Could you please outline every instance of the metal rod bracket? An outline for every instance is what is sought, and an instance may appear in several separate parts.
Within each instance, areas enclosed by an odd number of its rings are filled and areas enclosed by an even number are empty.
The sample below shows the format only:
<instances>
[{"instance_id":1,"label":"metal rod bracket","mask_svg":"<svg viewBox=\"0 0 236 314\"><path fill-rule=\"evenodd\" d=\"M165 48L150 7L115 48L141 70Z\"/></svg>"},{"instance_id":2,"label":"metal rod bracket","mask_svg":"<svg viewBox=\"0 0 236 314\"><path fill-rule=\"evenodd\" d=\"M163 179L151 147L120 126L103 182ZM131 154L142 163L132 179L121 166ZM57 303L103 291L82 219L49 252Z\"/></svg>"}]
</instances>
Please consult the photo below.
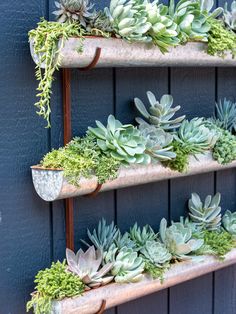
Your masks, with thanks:
<instances>
[{"instance_id":1,"label":"metal rod bracket","mask_svg":"<svg viewBox=\"0 0 236 314\"><path fill-rule=\"evenodd\" d=\"M87 71L93 69L95 67L96 67L97 64L100 58L101 52L101 48L99 47L97 47L96 50L94 57L91 63L87 66L83 68L79 68L80 71Z\"/></svg>"}]
</instances>

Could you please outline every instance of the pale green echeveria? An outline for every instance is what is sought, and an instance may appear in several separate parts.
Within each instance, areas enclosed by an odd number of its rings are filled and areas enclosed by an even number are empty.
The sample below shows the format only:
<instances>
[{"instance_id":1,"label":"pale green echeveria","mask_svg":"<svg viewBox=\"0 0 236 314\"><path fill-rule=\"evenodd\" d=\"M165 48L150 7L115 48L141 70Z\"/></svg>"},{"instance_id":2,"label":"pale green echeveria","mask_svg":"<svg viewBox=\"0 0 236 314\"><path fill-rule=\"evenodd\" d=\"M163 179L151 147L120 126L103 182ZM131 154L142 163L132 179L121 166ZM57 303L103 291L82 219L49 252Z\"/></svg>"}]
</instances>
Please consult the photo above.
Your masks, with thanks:
<instances>
[{"instance_id":1,"label":"pale green echeveria","mask_svg":"<svg viewBox=\"0 0 236 314\"><path fill-rule=\"evenodd\" d=\"M101 250L101 252L104 252L108 250L114 241L118 238L120 230L115 225L113 221L111 224L107 224L106 220L103 217L103 219L99 221L97 229L94 229L91 233L88 229L87 232L88 236L90 240L97 249ZM84 244L90 247L90 246L86 241L82 240L81 240Z\"/></svg>"},{"instance_id":2,"label":"pale green echeveria","mask_svg":"<svg viewBox=\"0 0 236 314\"><path fill-rule=\"evenodd\" d=\"M228 3L226 2L224 7L223 18L224 22L228 28L234 31L236 31L236 1L233 1L231 4L231 11L228 10Z\"/></svg>"},{"instance_id":3,"label":"pale green echeveria","mask_svg":"<svg viewBox=\"0 0 236 314\"><path fill-rule=\"evenodd\" d=\"M203 245L204 241L203 239L196 239L192 238L192 230L189 226L185 225L180 222L178 223L174 223L169 227L167 229L167 222L164 217L161 221L160 226L159 233L162 243L164 243L170 253L172 254L173 258L180 260L185 260L189 259L194 258L194 252L196 251Z\"/></svg>"},{"instance_id":4,"label":"pale green echeveria","mask_svg":"<svg viewBox=\"0 0 236 314\"><path fill-rule=\"evenodd\" d=\"M219 135L215 130L211 130L205 126L205 122L203 118L193 118L192 120L188 121L189 120L184 120L181 125L177 133L178 134L174 134L174 138L184 146L182 147L186 147L189 151L193 155L201 153L214 147Z\"/></svg>"},{"instance_id":5,"label":"pale green echeveria","mask_svg":"<svg viewBox=\"0 0 236 314\"><path fill-rule=\"evenodd\" d=\"M172 256L167 249L164 244L160 243L159 241L151 240L149 241L147 241L145 245L140 251L141 254L143 254L144 258L151 262L153 264L157 267L162 267L166 264L171 260Z\"/></svg>"},{"instance_id":6,"label":"pale green echeveria","mask_svg":"<svg viewBox=\"0 0 236 314\"><path fill-rule=\"evenodd\" d=\"M183 43L189 40L208 42L208 34L210 30L211 26L207 19L211 18L215 18L222 13L222 8L218 8L211 13L211 10L214 4L214 0L204 0L198 1L180 0L175 6L175 0L170 0L169 13L170 15L178 26L179 27L180 39Z\"/></svg>"},{"instance_id":7,"label":"pale green echeveria","mask_svg":"<svg viewBox=\"0 0 236 314\"><path fill-rule=\"evenodd\" d=\"M109 8L105 8L104 10L110 21L117 36L127 40L130 42L145 42L147 43L152 41L151 37L147 34L152 24L147 21L147 14L145 10L145 6L144 6L142 1L136 0L111 0Z\"/></svg>"},{"instance_id":8,"label":"pale green echeveria","mask_svg":"<svg viewBox=\"0 0 236 314\"><path fill-rule=\"evenodd\" d=\"M130 228L129 234L131 239L135 244L136 245L135 249L138 250L142 249L146 244L147 241L154 240L157 238L157 234L154 232L150 225L145 225L143 228L139 227L138 226L136 222L132 228Z\"/></svg>"},{"instance_id":9,"label":"pale green echeveria","mask_svg":"<svg viewBox=\"0 0 236 314\"><path fill-rule=\"evenodd\" d=\"M88 127L88 132L93 134L97 139L97 144L102 151L107 155L119 161L124 165L135 164L149 164L151 161L151 157L145 153L146 145L146 139L142 136L140 132L137 128L130 124L123 125L120 121L116 120L114 116L110 115L108 119L106 128L100 121L96 121L97 128Z\"/></svg>"},{"instance_id":10,"label":"pale green echeveria","mask_svg":"<svg viewBox=\"0 0 236 314\"><path fill-rule=\"evenodd\" d=\"M134 251L130 248L124 247L118 251L118 248L113 244L110 248L108 252L106 253L104 258L106 263L112 262L113 266L110 273L114 276L114 280L118 283L138 282L143 279L144 266L145 266L144 260L138 256L138 253Z\"/></svg>"},{"instance_id":11,"label":"pale green echeveria","mask_svg":"<svg viewBox=\"0 0 236 314\"><path fill-rule=\"evenodd\" d=\"M113 264L109 262L102 266L102 254L101 250L95 250L94 246L90 246L85 253L81 248L76 254L72 251L70 249L66 249L66 257L69 271L80 277L83 282L86 286L86 289L95 288L105 285L109 283L113 280L113 276L106 276L112 270Z\"/></svg>"},{"instance_id":12,"label":"pale green echeveria","mask_svg":"<svg viewBox=\"0 0 236 314\"><path fill-rule=\"evenodd\" d=\"M142 101L138 98L134 99L135 106L140 113L149 123L153 125L157 128L160 128L164 130L172 130L178 128L183 120L184 120L185 116L181 116L177 118L172 119L175 114L180 108L180 106L172 107L173 103L173 97L170 95L163 95L159 102L156 98L154 94L150 91L148 91L147 94L150 106L148 111ZM136 120L140 125L144 120L140 118L136 118Z\"/></svg>"},{"instance_id":13,"label":"pale green echeveria","mask_svg":"<svg viewBox=\"0 0 236 314\"><path fill-rule=\"evenodd\" d=\"M134 241L130 238L130 234L127 232L126 232L122 235L120 231L119 232L117 237L114 241L115 246L118 248L119 251L122 247L132 248L131 249L135 250L136 245Z\"/></svg>"},{"instance_id":14,"label":"pale green echeveria","mask_svg":"<svg viewBox=\"0 0 236 314\"><path fill-rule=\"evenodd\" d=\"M152 25L149 31L149 33L152 38L153 43L158 46L162 53L167 52L170 47L176 46L179 44L178 33L178 27L176 23L168 16L168 7L161 4L158 5L158 1L151 2L149 1L145 1L145 9L147 13L147 18L148 22Z\"/></svg>"},{"instance_id":15,"label":"pale green echeveria","mask_svg":"<svg viewBox=\"0 0 236 314\"><path fill-rule=\"evenodd\" d=\"M205 229L210 230L217 230L220 228L221 224L221 207L219 206L221 198L221 194L220 193L216 193L213 197L209 195L206 197L204 202L202 202L198 194L196 193L192 193L191 198L188 203L189 213L190 218L193 222L197 224L201 230Z\"/></svg>"},{"instance_id":16,"label":"pale green echeveria","mask_svg":"<svg viewBox=\"0 0 236 314\"><path fill-rule=\"evenodd\" d=\"M236 212L234 212L232 213L231 211L227 210L223 216L222 220L223 226L227 232L228 232L234 236L236 239Z\"/></svg>"},{"instance_id":17,"label":"pale green echeveria","mask_svg":"<svg viewBox=\"0 0 236 314\"><path fill-rule=\"evenodd\" d=\"M156 128L154 125L151 125L142 120L140 122L139 129L143 137L147 139L146 146L146 151L152 158L152 162L159 161L163 161L170 160L176 158L176 154L172 151L171 152L172 148L171 144L173 140L173 135L164 131L164 130Z\"/></svg>"}]
</instances>

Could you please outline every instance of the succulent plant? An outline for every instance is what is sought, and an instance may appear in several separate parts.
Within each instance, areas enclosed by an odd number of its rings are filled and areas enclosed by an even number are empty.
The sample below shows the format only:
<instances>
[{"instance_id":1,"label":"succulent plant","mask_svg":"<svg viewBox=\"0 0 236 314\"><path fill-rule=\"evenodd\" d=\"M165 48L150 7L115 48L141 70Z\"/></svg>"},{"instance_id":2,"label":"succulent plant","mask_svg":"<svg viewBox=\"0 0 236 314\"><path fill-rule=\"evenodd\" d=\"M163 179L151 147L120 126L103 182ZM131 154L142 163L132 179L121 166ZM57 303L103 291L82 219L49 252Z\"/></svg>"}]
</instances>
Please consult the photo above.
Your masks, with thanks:
<instances>
[{"instance_id":1,"label":"succulent plant","mask_svg":"<svg viewBox=\"0 0 236 314\"><path fill-rule=\"evenodd\" d=\"M223 216L222 221L223 226L227 232L236 237L236 212L234 212L232 213L231 211L227 210Z\"/></svg>"},{"instance_id":2,"label":"succulent plant","mask_svg":"<svg viewBox=\"0 0 236 314\"><path fill-rule=\"evenodd\" d=\"M216 193L213 197L209 195L206 197L204 203L201 200L198 194L196 193L192 193L191 198L188 203L189 213L189 215L192 221L197 224L200 228L200 229L215 230L219 229L221 225L221 207L219 206L221 197L220 193Z\"/></svg>"},{"instance_id":3,"label":"succulent plant","mask_svg":"<svg viewBox=\"0 0 236 314\"><path fill-rule=\"evenodd\" d=\"M96 35L96 30L99 30L103 32L111 33L113 32L113 28L111 23L105 12L101 11L98 11L95 15L94 17L89 23L86 28L87 31L93 33L94 31Z\"/></svg>"},{"instance_id":4,"label":"succulent plant","mask_svg":"<svg viewBox=\"0 0 236 314\"><path fill-rule=\"evenodd\" d=\"M185 117L186 116L181 116L177 118L170 120L174 115L180 108L180 106L175 106L177 107L172 108L173 102L173 97L170 95L163 95L161 98L160 103L152 92L148 91L147 96L150 104L149 113L144 104L139 98L134 98L134 102L137 109L140 113L147 121L153 125L158 128L162 128L164 130L169 130L178 128ZM144 122L144 120L140 118L136 118L136 121L140 124Z\"/></svg>"},{"instance_id":5,"label":"succulent plant","mask_svg":"<svg viewBox=\"0 0 236 314\"><path fill-rule=\"evenodd\" d=\"M223 18L224 22L231 30L236 31L236 1L233 1L231 4L231 11L228 10L228 3L226 2L224 7Z\"/></svg>"},{"instance_id":6,"label":"succulent plant","mask_svg":"<svg viewBox=\"0 0 236 314\"><path fill-rule=\"evenodd\" d=\"M113 266L113 263L108 263L101 267L102 261L102 254L101 250L95 250L94 246L90 246L85 253L81 248L76 254L72 251L70 249L66 249L66 255L68 267L68 270L75 274L79 276L85 285L89 288L96 288L103 285L107 284L113 280L113 276L106 276L111 270Z\"/></svg>"},{"instance_id":7,"label":"succulent plant","mask_svg":"<svg viewBox=\"0 0 236 314\"><path fill-rule=\"evenodd\" d=\"M124 247L118 251L117 247L113 244L108 251L105 256L105 262L114 264L110 273L114 276L114 280L118 283L135 282L140 281L143 277L144 266L145 264L142 258L138 257L138 253L134 251L130 248Z\"/></svg>"},{"instance_id":8,"label":"succulent plant","mask_svg":"<svg viewBox=\"0 0 236 314\"><path fill-rule=\"evenodd\" d=\"M236 159L236 136L232 135L229 131L225 130L226 131L222 131L221 135L214 146L213 151L213 158L219 162L217 163L223 164L227 164L231 162Z\"/></svg>"},{"instance_id":9,"label":"succulent plant","mask_svg":"<svg viewBox=\"0 0 236 314\"><path fill-rule=\"evenodd\" d=\"M106 221L103 217L103 219L99 221L97 229L94 229L92 233L88 230L87 231L88 236L90 240L96 248L101 250L103 252L107 251L114 241L118 238L119 232L118 228L114 225L114 222L110 223L112 224L107 225ZM89 247L90 246L86 241L82 240L81 241Z\"/></svg>"},{"instance_id":10,"label":"succulent plant","mask_svg":"<svg viewBox=\"0 0 236 314\"><path fill-rule=\"evenodd\" d=\"M181 222L177 223L172 223L172 225L167 228L167 222L165 218L163 218L160 224L160 228L159 232L160 238L174 258L180 260L184 260L194 258L190 254L199 249L204 243L203 239L192 239L192 230L190 226L185 225Z\"/></svg>"},{"instance_id":11,"label":"succulent plant","mask_svg":"<svg viewBox=\"0 0 236 314\"><path fill-rule=\"evenodd\" d=\"M231 132L234 131L236 131L236 103L234 103L231 101L224 98L224 99L222 102L220 99L219 103L216 103L216 112L212 120L218 127L222 128Z\"/></svg>"},{"instance_id":12,"label":"succulent plant","mask_svg":"<svg viewBox=\"0 0 236 314\"><path fill-rule=\"evenodd\" d=\"M147 241L146 243L140 251L144 256L145 258L146 259L156 266L158 267L162 267L163 265L164 264L170 261L172 257L168 250L167 249L164 244L160 243L159 241L151 240L152 241Z\"/></svg>"},{"instance_id":13,"label":"succulent plant","mask_svg":"<svg viewBox=\"0 0 236 314\"><path fill-rule=\"evenodd\" d=\"M137 128L130 124L122 125L120 121L116 120L114 116L110 115L107 122L107 128L100 122L96 120L97 128L88 127L88 132L93 134L97 139L97 144L102 151L106 154L126 165L135 163L140 164L146 164L150 163L151 159L149 155L145 153L146 145L146 141Z\"/></svg>"},{"instance_id":14,"label":"succulent plant","mask_svg":"<svg viewBox=\"0 0 236 314\"><path fill-rule=\"evenodd\" d=\"M172 149L171 142L172 144L173 137L174 136L169 133L168 133L161 129L156 128L154 125L149 124L144 121L140 121L139 129L141 133L142 136L147 139L146 146L146 152L151 156L153 161L157 160L159 161L163 161L172 159L176 157L175 153L171 151Z\"/></svg>"},{"instance_id":15,"label":"succulent plant","mask_svg":"<svg viewBox=\"0 0 236 314\"><path fill-rule=\"evenodd\" d=\"M208 41L208 33L212 27L208 21L209 18L215 18L222 13L222 8L218 8L211 13L210 12L214 4L214 0L203 0L197 1L181 0L175 5L175 0L170 0L169 13L175 23L179 26L180 34L180 38L182 42L186 42L188 39L193 40Z\"/></svg>"},{"instance_id":16,"label":"succulent plant","mask_svg":"<svg viewBox=\"0 0 236 314\"><path fill-rule=\"evenodd\" d=\"M130 234L127 232L126 232L122 235L120 231L119 232L117 237L114 241L115 246L119 249L117 250L119 250L124 247L130 248L134 250L135 250L136 245L134 241L132 239L131 241Z\"/></svg>"},{"instance_id":17,"label":"succulent plant","mask_svg":"<svg viewBox=\"0 0 236 314\"><path fill-rule=\"evenodd\" d=\"M204 120L201 118L193 118L192 120L188 121L189 120L184 120L181 125L179 129L177 134L174 135L175 139L180 142L183 146L183 147L187 147L190 153L194 155L200 153L205 152L203 151L208 150L214 146L218 138L218 136L215 130L211 130L204 125Z\"/></svg>"},{"instance_id":18,"label":"succulent plant","mask_svg":"<svg viewBox=\"0 0 236 314\"><path fill-rule=\"evenodd\" d=\"M60 2L55 1L55 5L58 9L52 13L56 16L58 22L63 23L67 21L72 22L79 22L85 29L87 25L88 25L90 21L94 19L96 13L95 11L91 12L92 8L93 10L94 4L90 4L90 0L60 0Z\"/></svg>"},{"instance_id":19,"label":"succulent plant","mask_svg":"<svg viewBox=\"0 0 236 314\"><path fill-rule=\"evenodd\" d=\"M109 8L105 8L104 10L110 21L117 36L125 39L131 42L151 42L151 37L147 33L152 24L147 21L147 15L143 1L135 0L111 0Z\"/></svg>"},{"instance_id":20,"label":"succulent plant","mask_svg":"<svg viewBox=\"0 0 236 314\"><path fill-rule=\"evenodd\" d=\"M151 2L147 0L145 2L145 10L147 13L147 19L150 24L151 22L151 27L148 33L152 38L153 43L158 46L163 53L168 51L169 47L179 45L179 39L177 38L178 34L178 27L176 23L168 16L168 7L161 4L158 5L158 0Z\"/></svg>"},{"instance_id":21,"label":"succulent plant","mask_svg":"<svg viewBox=\"0 0 236 314\"><path fill-rule=\"evenodd\" d=\"M157 237L157 236L153 230L150 225L146 225L142 228L138 227L137 223L136 222L132 228L130 228L130 232L129 232L131 240L135 243L137 251L144 247L147 241L155 240Z\"/></svg>"}]
</instances>

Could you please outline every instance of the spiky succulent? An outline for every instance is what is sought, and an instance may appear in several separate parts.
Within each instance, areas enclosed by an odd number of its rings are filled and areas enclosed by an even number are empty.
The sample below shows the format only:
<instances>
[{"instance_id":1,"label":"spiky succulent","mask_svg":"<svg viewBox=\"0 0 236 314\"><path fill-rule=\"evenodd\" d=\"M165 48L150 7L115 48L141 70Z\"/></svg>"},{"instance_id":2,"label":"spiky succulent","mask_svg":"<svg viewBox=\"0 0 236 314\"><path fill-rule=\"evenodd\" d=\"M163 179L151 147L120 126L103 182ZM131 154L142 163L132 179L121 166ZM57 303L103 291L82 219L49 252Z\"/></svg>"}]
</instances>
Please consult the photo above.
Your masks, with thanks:
<instances>
[{"instance_id":1,"label":"spiky succulent","mask_svg":"<svg viewBox=\"0 0 236 314\"><path fill-rule=\"evenodd\" d=\"M194 256L188 255L193 253L201 247L204 243L203 239L192 239L192 231L191 227L180 222L178 223L174 223L169 227L167 229L167 222L164 217L161 221L160 226L159 233L161 241L164 243L168 250L172 255L174 259L183 260L190 259Z\"/></svg>"},{"instance_id":2,"label":"spiky succulent","mask_svg":"<svg viewBox=\"0 0 236 314\"><path fill-rule=\"evenodd\" d=\"M168 7L161 4L158 5L158 0L151 2L147 0L145 2L145 10L147 13L147 19L150 24L151 22L151 27L148 33L151 37L154 44L158 46L163 53L168 51L169 47L179 45L179 39L177 38L178 34L178 27L176 23L168 16Z\"/></svg>"},{"instance_id":3,"label":"spiky succulent","mask_svg":"<svg viewBox=\"0 0 236 314\"><path fill-rule=\"evenodd\" d=\"M162 128L164 130L169 130L178 128L185 117L186 116L181 116L177 118L173 119L172 118L175 114L180 108L180 106L175 106L177 107L172 108L173 102L173 97L170 95L163 95L161 98L160 103L156 98L154 94L148 90L147 95L150 105L148 112L143 102L138 98L134 98L134 102L137 109L140 113L147 121L153 125L158 128ZM137 117L136 120L139 124L143 123L143 119Z\"/></svg>"},{"instance_id":4,"label":"spiky succulent","mask_svg":"<svg viewBox=\"0 0 236 314\"><path fill-rule=\"evenodd\" d=\"M98 11L94 16L94 17L89 23L86 28L87 31L93 34L99 34L99 29L102 33L100 34L107 33L111 33L113 32L113 28L111 23L105 12L101 11Z\"/></svg>"},{"instance_id":5,"label":"spiky succulent","mask_svg":"<svg viewBox=\"0 0 236 314\"><path fill-rule=\"evenodd\" d=\"M201 230L205 229L210 230L218 230L221 225L221 207L219 206L221 198L221 197L220 193L216 193L213 197L209 195L206 197L204 203L201 200L198 194L196 193L192 193L191 198L188 203L189 213L190 218L193 222L197 224Z\"/></svg>"},{"instance_id":6,"label":"spiky succulent","mask_svg":"<svg viewBox=\"0 0 236 314\"><path fill-rule=\"evenodd\" d=\"M134 241L132 239L131 241L130 234L127 232L126 232L122 235L120 231L119 232L117 237L114 241L115 246L118 248L119 251L122 247L132 248L131 249L135 250L136 245Z\"/></svg>"},{"instance_id":7,"label":"spiky succulent","mask_svg":"<svg viewBox=\"0 0 236 314\"><path fill-rule=\"evenodd\" d=\"M218 137L217 133L213 130L211 130L204 125L204 120L201 118L193 118L192 120L188 121L189 120L184 120L181 125L179 129L177 134L174 135L175 139L180 142L183 146L183 147L187 147L190 153L194 155L205 151L208 150L214 146L216 142Z\"/></svg>"},{"instance_id":8,"label":"spiky succulent","mask_svg":"<svg viewBox=\"0 0 236 314\"><path fill-rule=\"evenodd\" d=\"M149 124L144 121L140 121L139 129L141 133L142 136L147 139L146 146L146 152L151 156L153 161L157 160L160 161L164 161L173 159L177 156L176 155L172 150L172 148L171 144L173 139L173 135L170 134L161 129L156 128L154 125Z\"/></svg>"},{"instance_id":9,"label":"spiky succulent","mask_svg":"<svg viewBox=\"0 0 236 314\"><path fill-rule=\"evenodd\" d=\"M227 232L228 232L234 236L235 239L236 237L236 212L231 213L233 212L230 211L228 209L223 216L222 221L223 226Z\"/></svg>"},{"instance_id":10,"label":"spiky succulent","mask_svg":"<svg viewBox=\"0 0 236 314\"><path fill-rule=\"evenodd\" d=\"M153 230L150 225L146 225L142 228L138 227L137 223L136 222L132 228L130 228L130 232L129 232L131 240L135 243L137 251L144 247L147 241L155 240L157 237L157 236Z\"/></svg>"},{"instance_id":11,"label":"spiky succulent","mask_svg":"<svg viewBox=\"0 0 236 314\"><path fill-rule=\"evenodd\" d=\"M97 249L99 249L103 252L107 251L114 241L118 238L119 232L118 228L114 225L113 221L109 226L104 218L103 219L99 221L97 229L94 229L92 233L88 230L87 231L88 236L90 240ZM90 246L86 241L82 240L81 241L88 246Z\"/></svg>"},{"instance_id":12,"label":"spiky succulent","mask_svg":"<svg viewBox=\"0 0 236 314\"><path fill-rule=\"evenodd\" d=\"M228 3L226 2L224 7L223 18L224 22L228 28L236 32L236 1L233 1L231 4L231 11L228 10Z\"/></svg>"},{"instance_id":13,"label":"spiky succulent","mask_svg":"<svg viewBox=\"0 0 236 314\"><path fill-rule=\"evenodd\" d=\"M113 280L113 276L106 276L110 271L114 265L112 263L108 263L101 267L102 261L103 259L101 250L95 250L94 246L90 246L85 253L81 248L76 254L68 248L66 251L66 255L68 267L68 270L75 274L79 276L85 285L89 288L96 288L103 285L107 284Z\"/></svg>"},{"instance_id":14,"label":"spiky succulent","mask_svg":"<svg viewBox=\"0 0 236 314\"><path fill-rule=\"evenodd\" d=\"M145 153L146 145L146 139L142 136L140 132L137 128L130 124L123 125L120 121L116 120L114 116L110 115L108 119L106 128L101 122L97 121L96 120L97 128L88 127L88 132L93 134L97 139L97 144L102 151L107 155L119 161L125 165L134 164L134 163L141 164L146 164L150 163L151 159L149 155Z\"/></svg>"},{"instance_id":15,"label":"spiky succulent","mask_svg":"<svg viewBox=\"0 0 236 314\"><path fill-rule=\"evenodd\" d=\"M147 21L147 13L145 10L145 6L142 1L136 0L111 0L109 8L105 8L104 10L110 21L117 36L125 39L131 42L151 42L151 37L147 33L152 24Z\"/></svg>"},{"instance_id":16,"label":"spiky succulent","mask_svg":"<svg viewBox=\"0 0 236 314\"><path fill-rule=\"evenodd\" d=\"M53 12L53 13L58 21L58 22L63 23L67 21L72 22L78 22L85 28L96 15L96 11L91 11L95 5L90 2L90 0L60 0L60 2L56 1L55 0L55 5L57 9L57 10Z\"/></svg>"},{"instance_id":17,"label":"spiky succulent","mask_svg":"<svg viewBox=\"0 0 236 314\"><path fill-rule=\"evenodd\" d=\"M224 98L224 99L222 102L220 99L219 103L216 103L216 113L215 113L213 118L212 121L214 123L219 127L229 131L232 132L232 131L236 131L236 103L233 102Z\"/></svg>"},{"instance_id":18,"label":"spiky succulent","mask_svg":"<svg viewBox=\"0 0 236 314\"><path fill-rule=\"evenodd\" d=\"M108 251L105 256L105 262L114 264L110 273L114 276L114 280L118 283L135 282L139 281L143 278L143 274L145 264L142 258L138 257L138 253L134 251L130 248L124 247L118 251L117 247L113 244Z\"/></svg>"},{"instance_id":19,"label":"spiky succulent","mask_svg":"<svg viewBox=\"0 0 236 314\"><path fill-rule=\"evenodd\" d=\"M152 240L151 241L147 241L145 245L140 251L146 259L156 266L158 267L162 267L165 264L170 261L172 257L168 250L167 249L164 244L163 244L158 241Z\"/></svg>"},{"instance_id":20,"label":"spiky succulent","mask_svg":"<svg viewBox=\"0 0 236 314\"><path fill-rule=\"evenodd\" d=\"M236 136L232 135L230 132L225 130L221 132L221 135L214 146L213 151L213 158L219 162L217 163L223 164L227 164L235 160L236 158Z\"/></svg>"}]
</instances>

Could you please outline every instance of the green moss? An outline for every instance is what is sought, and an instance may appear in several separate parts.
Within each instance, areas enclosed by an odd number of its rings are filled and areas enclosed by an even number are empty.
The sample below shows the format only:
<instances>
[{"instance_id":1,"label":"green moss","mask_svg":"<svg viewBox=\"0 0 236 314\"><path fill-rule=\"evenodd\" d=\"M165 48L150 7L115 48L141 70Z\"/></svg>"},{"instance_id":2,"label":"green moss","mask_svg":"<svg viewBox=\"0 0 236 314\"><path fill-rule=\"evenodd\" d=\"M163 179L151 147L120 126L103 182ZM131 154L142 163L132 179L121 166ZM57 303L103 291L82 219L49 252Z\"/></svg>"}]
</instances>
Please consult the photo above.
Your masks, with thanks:
<instances>
[{"instance_id":1,"label":"green moss","mask_svg":"<svg viewBox=\"0 0 236 314\"><path fill-rule=\"evenodd\" d=\"M221 164L226 164L231 162L236 159L236 137L230 133L231 132L225 130L224 132L222 129L222 133L221 135L217 141L213 149L213 158L219 162Z\"/></svg>"},{"instance_id":2,"label":"green moss","mask_svg":"<svg viewBox=\"0 0 236 314\"><path fill-rule=\"evenodd\" d=\"M39 271L35 278L36 290L31 299L27 304L27 313L33 307L35 314L47 314L51 313L51 304L52 300L58 300L62 299L66 297L71 297L83 294L84 289L84 285L79 277L67 271L66 270L66 265L65 261L62 263L58 261L57 263L52 263L51 268L47 268L44 270Z\"/></svg>"},{"instance_id":3,"label":"green moss","mask_svg":"<svg viewBox=\"0 0 236 314\"><path fill-rule=\"evenodd\" d=\"M158 267L149 261L147 260L145 260L145 267L144 271L148 274L154 279L159 279L162 284L164 281L164 274L168 267Z\"/></svg>"},{"instance_id":4,"label":"green moss","mask_svg":"<svg viewBox=\"0 0 236 314\"><path fill-rule=\"evenodd\" d=\"M66 146L57 150L54 150L46 155L41 162L41 166L48 168L62 168L64 171L64 175L70 183L74 185L78 185L79 180L81 176L88 178L95 174L97 177L99 183L103 183L109 179L113 179L117 177L118 170L120 166L120 162L112 158L105 155L96 144L96 140L93 135L89 134L82 138L75 138Z\"/></svg>"},{"instance_id":5,"label":"green moss","mask_svg":"<svg viewBox=\"0 0 236 314\"><path fill-rule=\"evenodd\" d=\"M208 42L208 48L207 50L208 54L212 55L216 55L220 57L225 57L227 51L231 53L233 58L235 57L236 53L236 35L230 30L225 28L225 27L222 21L211 18L209 21L211 28L209 33Z\"/></svg>"},{"instance_id":6,"label":"green moss","mask_svg":"<svg viewBox=\"0 0 236 314\"><path fill-rule=\"evenodd\" d=\"M166 162L163 162L163 164L174 170L181 172L183 172L187 171L188 166L189 162L189 158L190 152L188 148L183 146L183 144L175 140L174 140L171 145L173 146L172 152L176 153L176 158Z\"/></svg>"}]
</instances>

